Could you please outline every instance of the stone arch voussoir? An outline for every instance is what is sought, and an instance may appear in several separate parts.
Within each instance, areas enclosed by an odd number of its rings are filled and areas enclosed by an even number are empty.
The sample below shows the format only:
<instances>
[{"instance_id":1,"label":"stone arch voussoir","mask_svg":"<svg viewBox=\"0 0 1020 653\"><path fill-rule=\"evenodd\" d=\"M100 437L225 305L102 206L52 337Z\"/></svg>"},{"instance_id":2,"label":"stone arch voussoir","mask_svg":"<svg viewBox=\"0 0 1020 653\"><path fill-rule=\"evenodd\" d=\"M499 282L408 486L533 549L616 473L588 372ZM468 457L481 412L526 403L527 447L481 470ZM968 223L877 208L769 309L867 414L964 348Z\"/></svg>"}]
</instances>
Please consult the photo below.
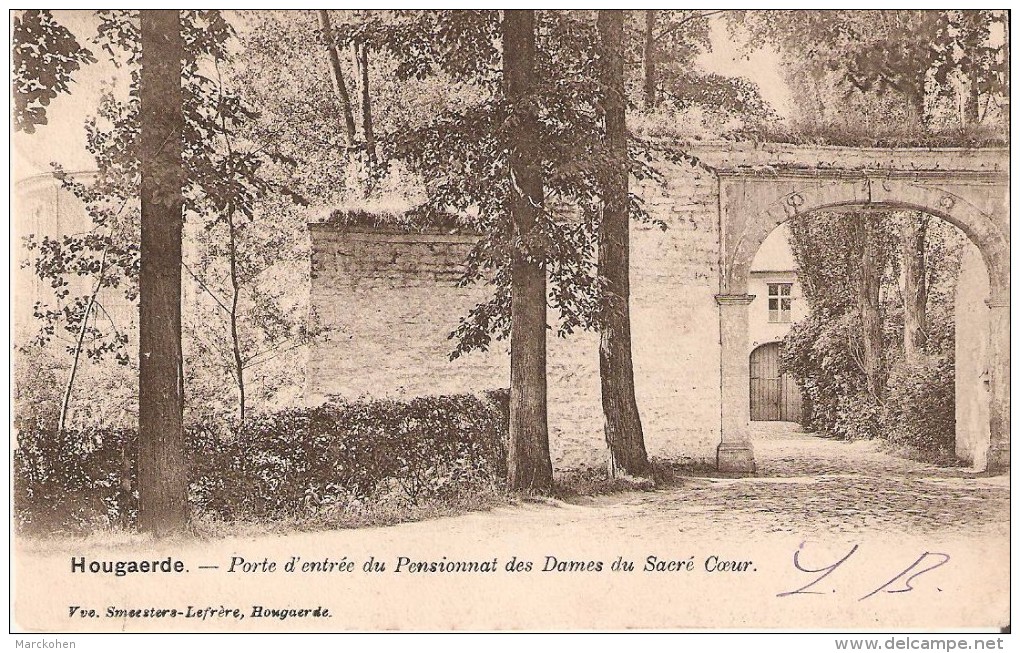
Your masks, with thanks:
<instances>
[{"instance_id":1,"label":"stone arch voussoir","mask_svg":"<svg viewBox=\"0 0 1020 653\"><path fill-rule=\"evenodd\" d=\"M738 294L746 292L750 267L761 244L776 227L795 217L826 210L868 206L878 206L892 209L921 211L955 225L976 244L984 259L989 275L993 297L1008 296L1009 280L1009 240L998 227L993 217L980 210L964 196L963 192L949 184L936 185L912 179L873 178L861 180L805 180L789 189L748 220L740 236L727 253L725 286L730 293Z\"/></svg>"}]
</instances>

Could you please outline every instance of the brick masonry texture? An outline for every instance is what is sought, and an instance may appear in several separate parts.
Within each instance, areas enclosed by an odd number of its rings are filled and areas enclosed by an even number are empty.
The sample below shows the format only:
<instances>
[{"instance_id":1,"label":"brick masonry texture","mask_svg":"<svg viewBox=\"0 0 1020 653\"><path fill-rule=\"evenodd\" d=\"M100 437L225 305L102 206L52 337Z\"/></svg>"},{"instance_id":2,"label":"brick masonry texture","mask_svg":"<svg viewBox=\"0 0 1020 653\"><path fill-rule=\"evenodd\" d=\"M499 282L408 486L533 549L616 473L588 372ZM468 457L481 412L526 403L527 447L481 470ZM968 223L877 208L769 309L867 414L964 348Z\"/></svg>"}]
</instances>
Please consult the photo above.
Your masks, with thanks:
<instances>
[{"instance_id":1,"label":"brick masonry texture","mask_svg":"<svg viewBox=\"0 0 1020 653\"><path fill-rule=\"evenodd\" d=\"M1008 158L1004 150L954 150L765 146L746 144L700 144L693 152L705 166L657 163L667 182L665 189L647 182L633 186L651 216L667 225L665 232L650 224L632 222L632 313L636 386L648 450L651 456L714 463L720 436L720 313L713 296L720 291L719 181L711 170L749 170L768 179L778 168L835 168L852 171L959 169L992 172L1007 170ZM306 393L312 402L330 396L396 396L479 391L509 386L509 359L506 342L494 342L489 352L475 352L450 362L453 342L447 338L470 308L489 296L485 286L458 287L460 265L473 244L473 236L450 234L402 234L310 224L312 247L311 305L318 323L332 331L311 353L307 370ZM598 339L594 333L580 333L561 340L550 333L548 352L550 442L554 464L560 469L605 462L598 370ZM998 215L995 196L986 210Z\"/></svg>"},{"instance_id":2,"label":"brick masonry texture","mask_svg":"<svg viewBox=\"0 0 1020 653\"><path fill-rule=\"evenodd\" d=\"M509 359L506 342L494 342L488 352L474 352L450 362L453 341L447 338L470 308L489 296L486 286L458 287L461 264L473 244L474 236L450 234L403 234L315 225L310 225L312 240L311 302L317 322L330 331L308 359L306 391L312 401L327 397L394 396L480 391L509 386ZM718 253L717 184L714 175L704 169L670 165L666 189L650 184L636 187L651 215L667 225L665 232L653 224L632 223L632 311L636 389L650 456L713 461L719 438L719 374L718 311L716 305ZM562 339L550 333L548 352L550 444L557 468L602 464L605 458L598 370L598 337L592 333L578 333Z\"/></svg>"}]
</instances>

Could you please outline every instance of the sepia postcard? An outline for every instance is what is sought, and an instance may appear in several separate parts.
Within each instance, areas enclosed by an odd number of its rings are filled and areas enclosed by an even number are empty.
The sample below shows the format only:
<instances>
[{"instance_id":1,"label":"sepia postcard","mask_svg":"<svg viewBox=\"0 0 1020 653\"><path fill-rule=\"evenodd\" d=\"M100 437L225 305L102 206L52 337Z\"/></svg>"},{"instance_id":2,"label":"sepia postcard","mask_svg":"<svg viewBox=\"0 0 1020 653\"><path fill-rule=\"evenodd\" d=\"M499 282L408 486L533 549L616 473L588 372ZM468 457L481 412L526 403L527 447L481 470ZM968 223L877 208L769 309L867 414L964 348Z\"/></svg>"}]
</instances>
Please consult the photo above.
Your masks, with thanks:
<instances>
[{"instance_id":1,"label":"sepia postcard","mask_svg":"<svg viewBox=\"0 0 1020 653\"><path fill-rule=\"evenodd\" d=\"M65 647L81 633L608 632L845 632L835 648L1002 648L1010 628L1010 12L1006 10L525 10L158 10L11 10L11 631L19 648Z\"/></svg>"}]
</instances>

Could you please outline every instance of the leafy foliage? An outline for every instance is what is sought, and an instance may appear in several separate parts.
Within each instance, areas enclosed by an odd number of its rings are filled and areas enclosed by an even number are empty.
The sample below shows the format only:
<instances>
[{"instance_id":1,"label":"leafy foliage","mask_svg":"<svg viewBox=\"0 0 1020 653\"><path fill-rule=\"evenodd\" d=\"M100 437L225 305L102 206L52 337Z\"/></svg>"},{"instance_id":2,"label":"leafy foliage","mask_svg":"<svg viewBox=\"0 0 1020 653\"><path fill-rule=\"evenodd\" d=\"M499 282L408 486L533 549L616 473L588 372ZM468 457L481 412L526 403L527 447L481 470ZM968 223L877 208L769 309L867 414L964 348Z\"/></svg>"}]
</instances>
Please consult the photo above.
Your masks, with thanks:
<instances>
[{"instance_id":1,"label":"leafy foliage","mask_svg":"<svg viewBox=\"0 0 1020 653\"><path fill-rule=\"evenodd\" d=\"M789 222L791 238L790 243L805 296L812 308L827 310L835 314L843 314L853 309L856 299L856 284L861 274L861 261L863 254L862 229L877 243L876 267L883 272L883 281L887 286L893 282L892 275L896 268L899 250L897 222L888 215L876 218L871 213L850 212L812 214L795 218Z\"/></svg>"},{"instance_id":2,"label":"leafy foliage","mask_svg":"<svg viewBox=\"0 0 1020 653\"><path fill-rule=\"evenodd\" d=\"M13 93L14 104L13 121L15 130L34 134L36 126L47 124L46 108L59 94L69 92L73 75L83 66L97 61L89 50L81 45L70 31L56 22L49 10L27 10L14 15L12 23L12 35Z\"/></svg>"},{"instance_id":3,"label":"leafy foliage","mask_svg":"<svg viewBox=\"0 0 1020 653\"><path fill-rule=\"evenodd\" d=\"M493 339L508 335L510 296L509 262L513 251L543 260L549 275L549 304L558 311L560 336L597 325L604 283L595 267L595 244L601 212L603 179L622 166L640 178L660 179L649 161L647 144L635 143L627 160L619 161L604 146L600 108L604 92L598 78L597 36L591 12L538 12L536 31L536 90L534 96L525 99L525 106L510 106L501 93L499 77L487 65L472 70L470 82L479 90L475 103L445 107L427 123L392 134L393 154L424 180L427 198L422 210L427 217L450 211L469 216L481 239L469 256L464 283L483 282L493 287L491 298L473 309L451 336L457 340L454 358L473 349L486 349ZM544 195L538 222L526 240L512 231L508 211L512 179L509 170L509 156L518 122L526 110L537 112ZM630 203L632 217L648 219L636 197ZM487 13L492 26L497 25L498 12Z\"/></svg>"},{"instance_id":4,"label":"leafy foliage","mask_svg":"<svg viewBox=\"0 0 1020 653\"><path fill-rule=\"evenodd\" d=\"M506 335L509 312L509 255L516 248L526 248L545 261L550 274L549 302L558 309L560 335L596 325L603 284L595 268L594 239L600 214L600 176L615 167L627 165L638 178L656 178L648 144L635 142L629 162L614 160L602 151L594 12L582 11L539 11L537 61L540 92L528 100L539 112L546 197L538 230L527 244L510 232L506 206L511 182L508 171L509 145L521 107L507 106L502 94L498 11L331 11L332 43L341 52L364 46L372 53L372 112L379 149L381 177L361 204L373 205L385 187L398 197L393 223L412 230L447 224L453 214L458 226L483 235L469 259L464 283L486 283L493 289L490 299L474 308L454 333L456 357ZM243 86L267 113L258 123L256 138L276 142L301 164L297 182L304 192L333 207L343 203L351 208L333 213L331 220L358 223L366 213L350 198L362 195L364 172L356 154L348 151L332 93L323 39L312 14L243 13L242 44L255 64L237 72ZM659 12L664 56L671 61L694 57L709 46L707 18L695 11ZM766 110L751 84L712 78L706 85L688 78L684 99L728 111L753 113ZM632 196L630 207L635 218L648 219L638 199ZM342 60L346 77L353 78L355 70Z\"/></svg>"},{"instance_id":5,"label":"leafy foliage","mask_svg":"<svg viewBox=\"0 0 1020 653\"><path fill-rule=\"evenodd\" d=\"M436 213L426 214L414 210L390 213L377 211L362 210L335 210L329 215L328 223L341 226L380 229L390 228L397 231L412 233L436 230L448 233L463 231L472 232L471 220L466 217L451 213L446 214Z\"/></svg>"},{"instance_id":6,"label":"leafy foliage","mask_svg":"<svg viewBox=\"0 0 1020 653\"><path fill-rule=\"evenodd\" d=\"M775 116L774 111L762 97L758 86L745 78L724 76L714 73L706 73L688 72L675 75L665 83L665 92L680 110L696 106L711 109L725 114L742 116L748 123L759 124Z\"/></svg>"},{"instance_id":7,"label":"leafy foliage","mask_svg":"<svg viewBox=\"0 0 1020 653\"><path fill-rule=\"evenodd\" d=\"M359 71L344 55L353 46L369 49L368 74L372 81L370 90L371 118L381 161L373 167L367 166L360 149L368 145L362 142L349 147L343 123L337 117L341 111L330 85L331 77L324 38L312 12L241 12L237 22L245 60L232 67L232 77L244 94L260 107L262 118L255 123L253 136L261 142L274 142L282 152L300 163L292 180L300 192L327 207L347 206L354 210L386 201L407 210L421 204L420 180L390 156L391 133L425 124L442 107L474 103L485 90L456 78L461 72L498 67L498 55L484 25L478 33L469 28L488 16L487 12L377 11L329 11L344 79L355 79ZM448 51L454 38L464 41L455 52Z\"/></svg>"},{"instance_id":8,"label":"leafy foliage","mask_svg":"<svg viewBox=\"0 0 1020 653\"><path fill-rule=\"evenodd\" d=\"M856 122L836 118L798 123L793 126L770 123L746 130L734 130L734 137L781 143L840 146L849 147L907 148L956 148L1008 147L1010 141L1002 129L986 124L943 127L936 130L924 130L905 125L897 121L859 114Z\"/></svg>"},{"instance_id":9,"label":"leafy foliage","mask_svg":"<svg viewBox=\"0 0 1020 653\"><path fill-rule=\"evenodd\" d=\"M935 462L948 462L955 459L955 370L953 356L947 353L922 358L912 363L904 363L892 371L889 382L890 390L886 399L881 421L885 435L891 443L906 446Z\"/></svg>"},{"instance_id":10,"label":"leafy foliage","mask_svg":"<svg viewBox=\"0 0 1020 653\"><path fill-rule=\"evenodd\" d=\"M41 348L26 346L16 350L18 364L13 367L12 399L15 428L21 429L29 425L53 426L57 424L60 407L59 378L62 369L53 355Z\"/></svg>"},{"instance_id":11,"label":"leafy foliage","mask_svg":"<svg viewBox=\"0 0 1020 653\"><path fill-rule=\"evenodd\" d=\"M286 183L294 162L280 153L273 143L254 142L251 126L259 114L220 71L232 51L233 29L218 11L187 11L182 13L182 34L186 56L182 72L185 121L183 148L186 185L184 192L187 235L198 246L186 250L185 270L207 303L194 296L189 347L188 380L206 388L222 388L224 378L238 378L231 349L238 344L242 370L276 358L280 350L301 346L311 335L305 324L306 308L281 289L280 278L289 264L292 277L306 254L301 237L302 220L292 207L305 202ZM76 335L86 320L87 354L96 361L111 353L125 366L130 362L127 346L133 323L117 324L102 302L117 290L128 304L136 302L139 244L138 92L140 56L139 29L136 11L102 11L95 41L128 76L127 94L110 90L102 96L96 114L86 123L86 149L96 159L97 174L84 177L56 170L61 183L84 203L93 228L83 233L26 240L35 273L55 290L56 305L35 307L42 328L37 343L43 346L62 330ZM232 318L243 323L235 340L227 324ZM70 295L85 283L91 295ZM290 219L290 229L279 229L283 218ZM215 382L198 378L203 374L219 377ZM279 384L268 379L260 387L271 388ZM210 406L209 395L199 405Z\"/></svg>"},{"instance_id":12,"label":"leafy foliage","mask_svg":"<svg viewBox=\"0 0 1020 653\"><path fill-rule=\"evenodd\" d=\"M907 448L912 454L939 464L952 463L955 459L955 346L956 288L961 250L966 238L954 228L934 219L928 226L926 240L927 326L921 354L913 360L897 359L891 370L881 423L885 435L893 444Z\"/></svg>"},{"instance_id":13,"label":"leafy foliage","mask_svg":"<svg viewBox=\"0 0 1020 653\"><path fill-rule=\"evenodd\" d=\"M792 374L811 406L810 422L814 429L845 439L871 438L877 435L879 423L874 417L878 410L876 399L868 394L868 390L863 351L862 333L857 316L851 312L835 314L823 309L813 310L809 317L793 325L784 340L781 361L782 370Z\"/></svg>"},{"instance_id":14,"label":"leafy foliage","mask_svg":"<svg viewBox=\"0 0 1020 653\"><path fill-rule=\"evenodd\" d=\"M889 370L884 396L874 396L868 389L861 317L854 298L861 262L860 239L854 235L854 221L861 218L851 213L817 214L791 220L791 247L797 261L800 278L812 312L807 319L793 325L785 339L781 366L795 377L811 407L812 427L842 439L880 438L921 451L925 457L942 463L952 458L954 436L954 320L955 286L960 250L964 236L953 227L934 219L926 221L925 272L928 323L923 355L918 362L906 362L903 350L904 315L900 268L900 242L905 221L917 219L913 213L889 212L878 215L877 230L883 278L881 292L882 346Z\"/></svg>"},{"instance_id":15,"label":"leafy foliage","mask_svg":"<svg viewBox=\"0 0 1020 653\"><path fill-rule=\"evenodd\" d=\"M398 500L410 506L443 501L498 487L505 475L509 400L507 391L494 391L481 398L470 395L419 397L407 401L375 400L336 403L254 416L240 424L226 429L218 419L193 425L187 432L190 487L189 499L197 516L218 520L268 521L352 509L366 503ZM130 525L138 508L134 473L138 439L134 430L112 429L71 430L61 435L43 425L30 425L19 432L14 467L15 509L18 526L28 530L79 530L112 525Z\"/></svg>"},{"instance_id":16,"label":"leafy foliage","mask_svg":"<svg viewBox=\"0 0 1020 653\"><path fill-rule=\"evenodd\" d=\"M101 527L126 526L133 520L137 510L137 498L130 488L134 487L137 453L137 435L132 431L121 429L58 430L52 427L35 426L18 431L18 446L14 456L14 490L15 520L19 527L44 532L67 531L86 531Z\"/></svg>"},{"instance_id":17,"label":"leafy foliage","mask_svg":"<svg viewBox=\"0 0 1020 653\"><path fill-rule=\"evenodd\" d=\"M783 51L787 65L787 78L801 102L795 107L800 125L837 125L855 128L862 136L875 129L888 130L893 123L900 132L929 131L986 121L989 103L1006 96L1008 62L1004 54L1004 38L996 35L997 25L1006 19L1006 12L985 10L839 10L815 12L791 11L727 11L731 31L749 34L751 48L769 44ZM957 99L970 93L973 86L986 108L980 115L960 116Z\"/></svg>"}]
</instances>

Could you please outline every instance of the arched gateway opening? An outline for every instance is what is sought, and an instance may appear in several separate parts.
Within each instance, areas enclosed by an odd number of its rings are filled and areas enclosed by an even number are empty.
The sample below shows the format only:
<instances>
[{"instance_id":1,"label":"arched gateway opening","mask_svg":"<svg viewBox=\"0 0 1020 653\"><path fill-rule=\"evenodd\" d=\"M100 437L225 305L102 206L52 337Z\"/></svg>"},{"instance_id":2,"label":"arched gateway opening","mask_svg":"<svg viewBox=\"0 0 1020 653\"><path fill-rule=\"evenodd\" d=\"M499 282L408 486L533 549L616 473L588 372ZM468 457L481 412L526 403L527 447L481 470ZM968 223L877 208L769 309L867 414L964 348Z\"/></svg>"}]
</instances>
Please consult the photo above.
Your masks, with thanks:
<instances>
[{"instance_id":1,"label":"arched gateway opening","mask_svg":"<svg viewBox=\"0 0 1020 653\"><path fill-rule=\"evenodd\" d=\"M777 226L797 216L819 212L857 209L918 211L954 224L975 244L988 272L987 326L988 449L984 457L990 470L1009 468L1009 277L1008 173L999 170L1008 164L999 152L984 158L961 152L945 151L933 162L931 150L881 150L882 159L859 150L848 150L843 158L856 160L855 170L799 166L718 170L720 206L720 285L716 299L720 310L721 439L716 456L720 471L748 473L755 471L754 451L748 435L751 410L748 307L755 298L749 291L752 262L764 240Z\"/></svg>"}]
</instances>

